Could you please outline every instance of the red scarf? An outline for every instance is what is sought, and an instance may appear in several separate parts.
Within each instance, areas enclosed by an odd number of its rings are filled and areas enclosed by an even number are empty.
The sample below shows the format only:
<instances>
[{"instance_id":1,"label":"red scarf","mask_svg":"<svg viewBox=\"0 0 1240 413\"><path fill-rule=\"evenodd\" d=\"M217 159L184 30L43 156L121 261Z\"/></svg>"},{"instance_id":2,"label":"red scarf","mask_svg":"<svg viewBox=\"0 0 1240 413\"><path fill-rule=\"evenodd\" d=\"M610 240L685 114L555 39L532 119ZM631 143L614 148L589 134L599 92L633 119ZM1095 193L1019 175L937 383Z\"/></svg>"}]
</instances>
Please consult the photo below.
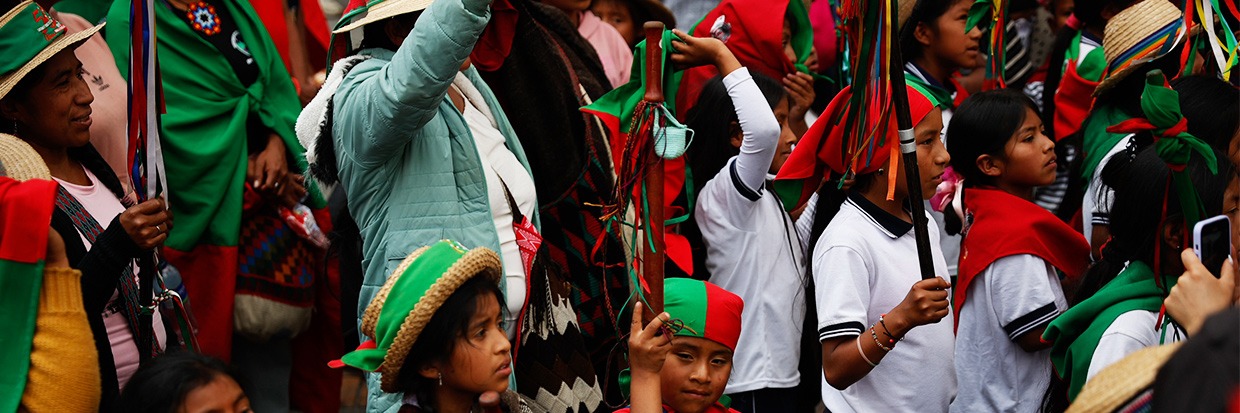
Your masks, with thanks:
<instances>
[{"instance_id":1,"label":"red scarf","mask_svg":"<svg viewBox=\"0 0 1240 413\"><path fill-rule=\"evenodd\" d=\"M1070 278L1082 275L1089 266L1090 247L1082 235L1048 211L1031 202L994 188L972 188L964 190L964 199L966 207L966 220L959 264L959 277L954 287L953 314L958 328L960 311L966 298L969 283L986 268L1001 257L1022 254L1032 254L1047 261Z\"/></svg>"}]
</instances>

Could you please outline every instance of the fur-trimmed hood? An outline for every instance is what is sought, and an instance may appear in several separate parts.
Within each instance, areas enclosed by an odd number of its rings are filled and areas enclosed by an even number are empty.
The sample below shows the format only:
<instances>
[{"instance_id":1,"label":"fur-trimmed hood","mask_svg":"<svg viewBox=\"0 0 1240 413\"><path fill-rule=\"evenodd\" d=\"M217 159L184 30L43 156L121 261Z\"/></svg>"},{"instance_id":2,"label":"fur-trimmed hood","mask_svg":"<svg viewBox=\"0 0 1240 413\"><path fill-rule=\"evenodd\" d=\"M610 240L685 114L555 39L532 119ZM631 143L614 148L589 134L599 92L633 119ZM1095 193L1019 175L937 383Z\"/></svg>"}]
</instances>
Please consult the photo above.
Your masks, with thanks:
<instances>
[{"instance_id":1,"label":"fur-trimmed hood","mask_svg":"<svg viewBox=\"0 0 1240 413\"><path fill-rule=\"evenodd\" d=\"M298 116L295 128L297 137L304 148L310 177L316 181L321 188L330 188L339 181L338 168L332 138L332 115L334 97L344 78L353 67L372 57L367 55L354 55L343 58L334 63L325 82L317 94Z\"/></svg>"}]
</instances>

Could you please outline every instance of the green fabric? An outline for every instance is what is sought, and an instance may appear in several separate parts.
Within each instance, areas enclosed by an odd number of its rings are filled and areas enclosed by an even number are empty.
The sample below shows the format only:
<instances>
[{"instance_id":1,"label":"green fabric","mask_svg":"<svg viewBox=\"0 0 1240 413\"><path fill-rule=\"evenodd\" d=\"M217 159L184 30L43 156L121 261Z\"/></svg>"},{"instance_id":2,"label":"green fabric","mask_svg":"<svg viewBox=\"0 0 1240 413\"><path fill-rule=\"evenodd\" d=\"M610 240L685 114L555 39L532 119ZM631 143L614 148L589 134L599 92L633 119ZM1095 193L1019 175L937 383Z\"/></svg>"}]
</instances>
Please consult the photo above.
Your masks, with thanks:
<instances>
[{"instance_id":1,"label":"green fabric","mask_svg":"<svg viewBox=\"0 0 1240 413\"><path fill-rule=\"evenodd\" d=\"M0 76L7 75L20 68L33 59L37 54L51 46L54 41L67 33L67 29L34 2L28 4L12 18L0 28L0 54L6 57L0 61Z\"/></svg>"},{"instance_id":2,"label":"green fabric","mask_svg":"<svg viewBox=\"0 0 1240 413\"><path fill-rule=\"evenodd\" d=\"M1204 207L1188 173L1181 168L1188 163L1194 151L1205 159L1207 166L1212 174L1218 174L1217 161L1213 149L1203 141L1184 130L1173 136L1164 136L1168 129L1176 126L1184 119L1180 109L1179 96L1178 92L1166 86L1166 79L1161 70L1154 70L1147 74L1145 86L1141 98L1141 106L1146 118L1155 128L1152 132L1157 138L1154 145L1159 157L1169 165L1180 167L1171 169L1176 191L1184 213L1186 226L1191 227L1201 220L1205 213Z\"/></svg>"},{"instance_id":3,"label":"green fabric","mask_svg":"<svg viewBox=\"0 0 1240 413\"><path fill-rule=\"evenodd\" d=\"M683 323L684 328L679 329L674 335L706 338L706 327L708 303L706 285L701 281L685 278L667 278L664 282L664 311L670 315L671 320L678 320Z\"/></svg>"},{"instance_id":4,"label":"green fabric","mask_svg":"<svg viewBox=\"0 0 1240 413\"><path fill-rule=\"evenodd\" d=\"M808 14L808 10L804 1L792 0L789 3L786 13L791 14L794 20L794 25L790 41L797 56L796 60L793 64L797 71L809 74L816 78L827 79L817 73L809 70L806 64L811 54L813 43L813 29Z\"/></svg>"},{"instance_id":5,"label":"green fabric","mask_svg":"<svg viewBox=\"0 0 1240 413\"><path fill-rule=\"evenodd\" d=\"M1130 311L1139 310L1159 312L1166 294L1177 281L1174 277L1165 277L1166 291L1157 285L1154 272L1148 265L1140 261L1132 261L1128 267L1103 287L1094 295L1063 313L1049 324L1042 338L1052 343L1051 358L1056 373L1070 383L1068 398L1073 401L1085 383L1093 355L1103 334L1120 315Z\"/></svg>"},{"instance_id":6,"label":"green fabric","mask_svg":"<svg viewBox=\"0 0 1240 413\"><path fill-rule=\"evenodd\" d=\"M969 8L965 32L969 33L975 26L976 28L993 8L993 0L976 0ZM991 27L994 20L992 19L990 23L982 27L983 31Z\"/></svg>"},{"instance_id":7,"label":"green fabric","mask_svg":"<svg viewBox=\"0 0 1240 413\"><path fill-rule=\"evenodd\" d=\"M266 141L267 136L247 136L247 121L252 115L267 129L281 137L287 148L287 162L297 170L306 171L304 150L296 139L294 124L301 107L290 77L269 35L247 1L219 0L233 18L259 69L258 79L248 87L242 85L226 58L189 26L181 13L175 12L162 2L155 4L158 56L167 113L161 117L161 137L172 211L177 218L177 230L170 233L166 246L186 252L198 245L237 246L239 238L245 175L247 167L247 143L249 139ZM105 37L121 74L129 76L130 0L115 0L108 14L109 27ZM307 206L319 209L326 204L312 183L307 189L312 193Z\"/></svg>"},{"instance_id":8,"label":"green fabric","mask_svg":"<svg viewBox=\"0 0 1240 413\"><path fill-rule=\"evenodd\" d=\"M1125 133L1115 133L1107 132L1106 129L1134 117L1114 105L1102 105L1095 108L1083 122L1080 129L1083 141L1084 156L1082 166L1082 177L1088 181L1092 178L1096 169L1105 155L1122 139L1129 134Z\"/></svg>"},{"instance_id":9,"label":"green fabric","mask_svg":"<svg viewBox=\"0 0 1240 413\"><path fill-rule=\"evenodd\" d=\"M94 24L96 24L104 20L112 3L110 0L61 0L55 3L54 9L59 12L75 14Z\"/></svg>"},{"instance_id":10,"label":"green fabric","mask_svg":"<svg viewBox=\"0 0 1240 413\"><path fill-rule=\"evenodd\" d=\"M630 132L631 121L637 104L642 101L645 92L646 72L644 67L646 56L646 41L642 40L636 47L631 71L632 75L629 82L607 93L582 109L582 110L616 119L603 119L614 132L625 134ZM676 71L668 61L668 57L674 50L670 44L675 36L670 29L665 29L662 38L662 56L664 105L671 113L675 113L675 101L684 71Z\"/></svg>"},{"instance_id":11,"label":"green fabric","mask_svg":"<svg viewBox=\"0 0 1240 413\"><path fill-rule=\"evenodd\" d=\"M1093 82L1100 82L1106 66L1105 57L1102 47L1095 47L1088 53L1082 59L1080 55L1080 47L1083 35L1083 31L1078 31L1074 38L1070 43L1065 55L1063 67L1061 67L1061 75L1065 73L1068 66L1072 62L1076 62L1076 67L1077 75L1086 80Z\"/></svg>"},{"instance_id":12,"label":"green fabric","mask_svg":"<svg viewBox=\"0 0 1240 413\"><path fill-rule=\"evenodd\" d=\"M29 367L32 342L35 330L44 261L40 260L34 263L25 263L9 260L0 260L0 291L4 291L0 313L0 330L6 333L0 335L0 349L4 349L0 354L0 411L9 412L17 410L26 384Z\"/></svg>"},{"instance_id":13,"label":"green fabric","mask_svg":"<svg viewBox=\"0 0 1240 413\"><path fill-rule=\"evenodd\" d=\"M382 306L375 328L376 348L352 351L340 359L347 364L366 371L377 371L381 366L388 351L396 338L407 316L411 314L428 290L441 279L444 273L458 261L469 250L455 241L445 240L434 244L409 265L394 284Z\"/></svg>"},{"instance_id":14,"label":"green fabric","mask_svg":"<svg viewBox=\"0 0 1240 413\"><path fill-rule=\"evenodd\" d=\"M953 101L951 92L947 90L924 81L912 74L905 72L906 84L920 91L933 103L937 106L944 105L949 107L953 106Z\"/></svg>"}]
</instances>

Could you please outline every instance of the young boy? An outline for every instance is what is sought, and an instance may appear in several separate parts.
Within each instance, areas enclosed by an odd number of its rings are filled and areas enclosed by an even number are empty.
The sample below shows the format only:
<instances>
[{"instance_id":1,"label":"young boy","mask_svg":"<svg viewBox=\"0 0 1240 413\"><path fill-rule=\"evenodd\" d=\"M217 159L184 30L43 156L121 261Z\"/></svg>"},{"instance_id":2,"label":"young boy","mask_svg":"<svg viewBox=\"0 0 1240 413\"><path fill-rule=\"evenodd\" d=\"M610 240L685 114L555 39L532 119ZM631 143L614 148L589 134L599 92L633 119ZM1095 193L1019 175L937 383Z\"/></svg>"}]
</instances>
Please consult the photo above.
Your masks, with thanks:
<instances>
[{"instance_id":1,"label":"young boy","mask_svg":"<svg viewBox=\"0 0 1240 413\"><path fill-rule=\"evenodd\" d=\"M740 334L743 300L738 296L708 282L684 278L674 278L665 280L664 295L664 311L643 329L641 325L642 307L639 301L635 306L629 342L632 380L631 385L631 408L619 409L615 413L737 413L717 402L723 393L731 373L733 354Z\"/></svg>"}]
</instances>

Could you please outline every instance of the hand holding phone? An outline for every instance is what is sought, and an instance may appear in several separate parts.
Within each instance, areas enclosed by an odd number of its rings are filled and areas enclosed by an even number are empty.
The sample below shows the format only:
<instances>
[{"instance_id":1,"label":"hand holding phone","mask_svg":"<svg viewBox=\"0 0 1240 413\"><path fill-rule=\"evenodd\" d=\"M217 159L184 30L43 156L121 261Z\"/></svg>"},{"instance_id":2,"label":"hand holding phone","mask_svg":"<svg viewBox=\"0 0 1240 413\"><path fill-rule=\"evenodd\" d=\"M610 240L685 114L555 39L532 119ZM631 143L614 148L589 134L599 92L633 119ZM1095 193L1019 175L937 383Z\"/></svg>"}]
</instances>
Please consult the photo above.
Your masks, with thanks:
<instances>
[{"instance_id":1,"label":"hand holding phone","mask_svg":"<svg viewBox=\"0 0 1240 413\"><path fill-rule=\"evenodd\" d=\"M1223 262L1228 258L1231 248L1230 219L1225 215L1220 215L1201 221L1194 226L1193 237L1193 250L1207 270L1217 278L1220 277Z\"/></svg>"}]
</instances>

